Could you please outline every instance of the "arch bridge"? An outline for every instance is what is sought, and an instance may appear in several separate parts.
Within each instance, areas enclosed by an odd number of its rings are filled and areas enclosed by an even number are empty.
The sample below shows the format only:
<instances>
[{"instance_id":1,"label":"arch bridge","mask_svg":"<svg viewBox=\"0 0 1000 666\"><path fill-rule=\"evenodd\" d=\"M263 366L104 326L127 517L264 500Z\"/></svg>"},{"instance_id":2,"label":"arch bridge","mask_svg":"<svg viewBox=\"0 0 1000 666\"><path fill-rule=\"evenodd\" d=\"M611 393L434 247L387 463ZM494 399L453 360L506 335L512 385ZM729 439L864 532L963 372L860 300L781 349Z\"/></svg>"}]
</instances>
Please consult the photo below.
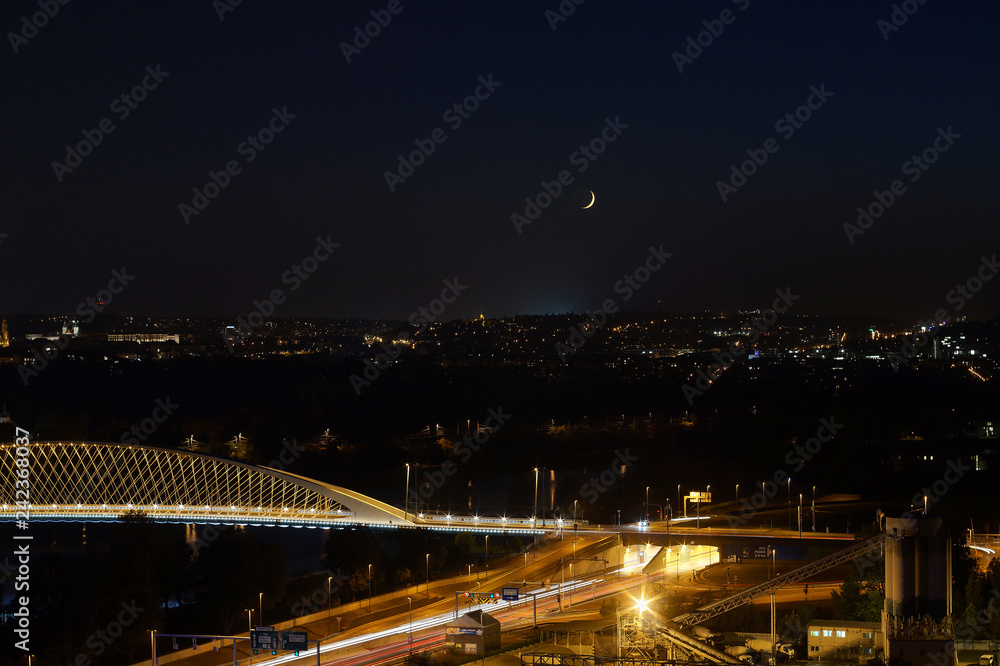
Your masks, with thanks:
<instances>
[{"instance_id":1,"label":"arch bridge","mask_svg":"<svg viewBox=\"0 0 1000 666\"><path fill-rule=\"evenodd\" d=\"M18 512L28 508L29 520L72 522L112 521L131 511L142 512L157 522L205 523L280 526L336 527L357 524L386 528L427 526L452 531L467 529L481 531L520 530L542 532L512 524L497 525L467 524L458 516L444 524L439 520L427 520L360 493L284 471L192 452L116 443L39 441L28 444L29 487L26 503L23 488L16 489L18 444L0 444L0 469L7 482L0 490L0 522L23 518Z\"/></svg>"}]
</instances>

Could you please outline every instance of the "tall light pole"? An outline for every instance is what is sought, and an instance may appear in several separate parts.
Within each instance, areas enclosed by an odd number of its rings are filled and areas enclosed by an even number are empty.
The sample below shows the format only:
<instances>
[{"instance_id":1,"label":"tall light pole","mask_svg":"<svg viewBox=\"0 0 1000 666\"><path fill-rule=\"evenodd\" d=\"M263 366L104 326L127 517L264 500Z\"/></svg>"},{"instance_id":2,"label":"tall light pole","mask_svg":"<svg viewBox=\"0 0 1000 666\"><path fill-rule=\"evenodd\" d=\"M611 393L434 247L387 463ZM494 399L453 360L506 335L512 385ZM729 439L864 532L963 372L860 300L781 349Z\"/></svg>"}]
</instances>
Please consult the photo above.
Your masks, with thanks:
<instances>
[{"instance_id":1,"label":"tall light pole","mask_svg":"<svg viewBox=\"0 0 1000 666\"><path fill-rule=\"evenodd\" d=\"M739 488L740 484L738 482L736 485L736 498L737 502L738 502L740 498L739 493Z\"/></svg>"},{"instance_id":2,"label":"tall light pole","mask_svg":"<svg viewBox=\"0 0 1000 666\"><path fill-rule=\"evenodd\" d=\"M253 629L252 618L252 609L246 609L246 610L248 614L248 631L252 631Z\"/></svg>"},{"instance_id":3,"label":"tall light pole","mask_svg":"<svg viewBox=\"0 0 1000 666\"><path fill-rule=\"evenodd\" d=\"M429 599L429 553L427 553L425 557L426 563L426 590L427 596Z\"/></svg>"},{"instance_id":4,"label":"tall light pole","mask_svg":"<svg viewBox=\"0 0 1000 666\"><path fill-rule=\"evenodd\" d=\"M812 487L812 503L811 507L812 521L812 531L816 533L816 524L815 501L815 497L816 487L814 484Z\"/></svg>"},{"instance_id":5,"label":"tall light pole","mask_svg":"<svg viewBox=\"0 0 1000 666\"><path fill-rule=\"evenodd\" d=\"M574 524L576 521L578 500L574 500L573 509L573 518Z\"/></svg>"},{"instance_id":6,"label":"tall light pole","mask_svg":"<svg viewBox=\"0 0 1000 666\"><path fill-rule=\"evenodd\" d=\"M409 477L410 475L410 464L406 462L406 485L404 495L404 520L407 520L408 502Z\"/></svg>"},{"instance_id":7,"label":"tall light pole","mask_svg":"<svg viewBox=\"0 0 1000 666\"><path fill-rule=\"evenodd\" d=\"M368 588L369 595L368 599L369 603L368 604L368 609L371 613L371 601L372 597L371 586L372 578L371 576L372 564L368 564Z\"/></svg>"},{"instance_id":8,"label":"tall light pole","mask_svg":"<svg viewBox=\"0 0 1000 666\"><path fill-rule=\"evenodd\" d=\"M488 569L489 565L488 560L488 541L489 535L487 534L485 538L485 564L486 568L484 580L488 581L488 575L489 571Z\"/></svg>"},{"instance_id":9,"label":"tall light pole","mask_svg":"<svg viewBox=\"0 0 1000 666\"><path fill-rule=\"evenodd\" d=\"M408 631L409 637L408 641L409 645L409 653L412 654L412 598L408 596L407 598L409 606L409 629Z\"/></svg>"},{"instance_id":10,"label":"tall light pole","mask_svg":"<svg viewBox=\"0 0 1000 666\"><path fill-rule=\"evenodd\" d=\"M332 594L331 590L332 576L328 578L328 634L332 634L331 613L331 600Z\"/></svg>"},{"instance_id":11,"label":"tall light pole","mask_svg":"<svg viewBox=\"0 0 1000 666\"><path fill-rule=\"evenodd\" d=\"M262 600L263 594L261 591L259 594L259 612L258 619L262 626L263 626L262 614Z\"/></svg>"},{"instance_id":12,"label":"tall light pole","mask_svg":"<svg viewBox=\"0 0 1000 666\"><path fill-rule=\"evenodd\" d=\"M537 513L537 502L538 490L539 472L539 468L535 467L534 469L535 475L534 498L532 515L533 521Z\"/></svg>"},{"instance_id":13,"label":"tall light pole","mask_svg":"<svg viewBox=\"0 0 1000 666\"><path fill-rule=\"evenodd\" d=\"M645 513L647 526L649 522L649 493L650 487L646 485L646 509Z\"/></svg>"},{"instance_id":14,"label":"tall light pole","mask_svg":"<svg viewBox=\"0 0 1000 666\"><path fill-rule=\"evenodd\" d=\"M787 509L788 527L788 531L791 532L790 525L791 525L790 520L790 489L791 477L789 477L787 483Z\"/></svg>"},{"instance_id":15,"label":"tall light pole","mask_svg":"<svg viewBox=\"0 0 1000 666\"><path fill-rule=\"evenodd\" d=\"M677 503L679 507L681 504L681 484L678 484L677 489L678 497L678 501ZM684 517L686 517L686 505L683 507L684 511Z\"/></svg>"},{"instance_id":16,"label":"tall light pole","mask_svg":"<svg viewBox=\"0 0 1000 666\"><path fill-rule=\"evenodd\" d=\"M799 502L797 519L798 525L799 538L801 539L802 535L802 522L803 494L799 492Z\"/></svg>"}]
</instances>

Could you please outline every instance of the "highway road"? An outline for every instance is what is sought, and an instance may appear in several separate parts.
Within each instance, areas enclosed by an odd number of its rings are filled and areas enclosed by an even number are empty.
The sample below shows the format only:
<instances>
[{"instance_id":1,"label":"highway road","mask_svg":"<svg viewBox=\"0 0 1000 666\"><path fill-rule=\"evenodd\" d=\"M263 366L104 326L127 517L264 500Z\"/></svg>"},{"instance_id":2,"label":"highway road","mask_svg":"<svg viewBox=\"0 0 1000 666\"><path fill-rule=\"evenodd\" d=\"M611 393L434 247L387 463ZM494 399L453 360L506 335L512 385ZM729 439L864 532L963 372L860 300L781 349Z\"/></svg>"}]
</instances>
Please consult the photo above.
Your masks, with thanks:
<instances>
[{"instance_id":1,"label":"highway road","mask_svg":"<svg viewBox=\"0 0 1000 666\"><path fill-rule=\"evenodd\" d=\"M480 586L481 591L495 591L511 582L547 575L550 582L544 589L539 585L529 585L517 602L502 602L498 604L462 604L459 612L482 609L499 619L505 629L532 626L532 603L525 592L536 594L538 621L548 623L580 619L580 614L571 610L571 604L600 599L634 589L642 596L642 586L661 576L644 576L641 572L645 564L636 562L628 563L621 571L609 574L606 582L601 571L574 578L568 576L568 561L565 584L552 574L554 564L558 570L559 559L572 557L574 542L568 535L562 544L528 560L527 566L514 562L498 571L491 572L489 580ZM419 651L444 647L445 625L455 617L454 599L444 599L413 612L412 624L405 616L397 616L366 624L355 631L345 631L333 641L321 647L321 664L333 666L370 666L400 659L410 650L410 635L413 641L412 650ZM705 546L696 546L687 560L668 567L667 578L688 582L692 571L718 561L717 550ZM316 663L315 649L301 657L287 654L253 662L266 665ZM594 540L581 537L576 546L578 550ZM557 594L562 595L562 611L556 599Z\"/></svg>"}]
</instances>

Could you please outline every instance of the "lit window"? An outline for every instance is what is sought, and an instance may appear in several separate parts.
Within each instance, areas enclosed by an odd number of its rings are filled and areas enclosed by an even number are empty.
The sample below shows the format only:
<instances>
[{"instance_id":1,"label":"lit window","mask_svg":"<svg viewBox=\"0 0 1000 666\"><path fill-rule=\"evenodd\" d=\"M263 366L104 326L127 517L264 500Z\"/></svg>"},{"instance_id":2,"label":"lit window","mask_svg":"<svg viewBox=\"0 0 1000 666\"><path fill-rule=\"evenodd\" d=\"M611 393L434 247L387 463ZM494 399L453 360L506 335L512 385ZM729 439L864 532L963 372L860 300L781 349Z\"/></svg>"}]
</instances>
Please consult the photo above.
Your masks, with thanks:
<instances>
[{"instance_id":1,"label":"lit window","mask_svg":"<svg viewBox=\"0 0 1000 666\"><path fill-rule=\"evenodd\" d=\"M825 637L831 637L832 635L832 630L825 629L823 630L822 631L822 636Z\"/></svg>"},{"instance_id":2,"label":"lit window","mask_svg":"<svg viewBox=\"0 0 1000 666\"><path fill-rule=\"evenodd\" d=\"M813 636L818 636L820 635L820 631L818 630L810 630L810 635Z\"/></svg>"},{"instance_id":3,"label":"lit window","mask_svg":"<svg viewBox=\"0 0 1000 666\"><path fill-rule=\"evenodd\" d=\"M844 630L837 630L836 633L836 637L841 638L845 638L846 636L846 631Z\"/></svg>"}]
</instances>

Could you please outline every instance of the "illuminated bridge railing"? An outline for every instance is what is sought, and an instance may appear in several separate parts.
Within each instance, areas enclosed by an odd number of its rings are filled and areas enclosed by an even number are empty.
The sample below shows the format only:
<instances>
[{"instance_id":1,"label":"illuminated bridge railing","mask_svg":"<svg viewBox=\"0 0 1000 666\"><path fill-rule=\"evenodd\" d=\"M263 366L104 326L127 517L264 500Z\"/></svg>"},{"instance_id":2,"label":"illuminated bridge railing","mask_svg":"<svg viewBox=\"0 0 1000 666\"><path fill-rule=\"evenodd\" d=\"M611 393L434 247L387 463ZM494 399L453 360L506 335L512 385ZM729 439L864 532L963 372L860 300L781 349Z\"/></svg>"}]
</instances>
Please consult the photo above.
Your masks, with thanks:
<instances>
[{"instance_id":1,"label":"illuminated bridge railing","mask_svg":"<svg viewBox=\"0 0 1000 666\"><path fill-rule=\"evenodd\" d=\"M529 521L502 517L496 520L475 516L418 516L357 492L287 472L191 452L117 443L36 441L29 444L29 512L31 520L72 521L112 521L129 512L141 512L158 521L307 526L324 527L356 523L383 528L418 527L449 531L502 532L510 529L539 535L545 531ZM14 443L0 444L0 472L6 482L0 485L0 521L17 520L18 499L14 482L17 470Z\"/></svg>"},{"instance_id":2,"label":"illuminated bridge railing","mask_svg":"<svg viewBox=\"0 0 1000 666\"><path fill-rule=\"evenodd\" d=\"M30 477L30 506L33 517L43 519L64 514L99 517L120 515L129 511L143 511L165 519L172 516L211 520L260 519L264 521L321 519L346 521L357 520L357 511L344 505L335 487L274 470L190 452L108 443L82 442L33 442L29 445ZM0 444L0 474L11 482L0 485L0 501L5 513L16 506L18 499L15 490L15 444ZM380 508L377 501L346 491L357 498L356 504ZM385 521L394 517L390 510L381 518Z\"/></svg>"}]
</instances>

